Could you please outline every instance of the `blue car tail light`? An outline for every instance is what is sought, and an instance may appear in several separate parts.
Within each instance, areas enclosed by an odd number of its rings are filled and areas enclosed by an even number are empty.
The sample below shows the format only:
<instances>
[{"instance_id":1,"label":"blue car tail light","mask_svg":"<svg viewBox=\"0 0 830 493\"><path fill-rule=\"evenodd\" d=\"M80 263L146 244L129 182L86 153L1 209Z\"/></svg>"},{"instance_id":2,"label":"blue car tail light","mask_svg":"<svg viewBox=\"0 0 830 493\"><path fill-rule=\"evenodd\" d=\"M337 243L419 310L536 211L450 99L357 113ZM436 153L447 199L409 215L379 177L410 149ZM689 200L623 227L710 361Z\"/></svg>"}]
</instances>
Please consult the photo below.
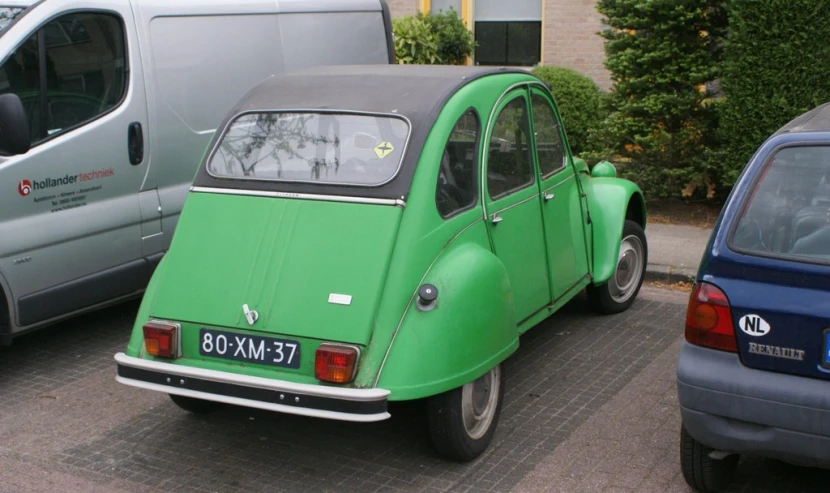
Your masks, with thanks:
<instances>
[{"instance_id":1,"label":"blue car tail light","mask_svg":"<svg viewBox=\"0 0 830 493\"><path fill-rule=\"evenodd\" d=\"M724 292L713 284L702 282L697 282L691 294L688 306L686 319L685 338L689 343L709 348L732 352L737 352L737 342L729 302Z\"/></svg>"}]
</instances>

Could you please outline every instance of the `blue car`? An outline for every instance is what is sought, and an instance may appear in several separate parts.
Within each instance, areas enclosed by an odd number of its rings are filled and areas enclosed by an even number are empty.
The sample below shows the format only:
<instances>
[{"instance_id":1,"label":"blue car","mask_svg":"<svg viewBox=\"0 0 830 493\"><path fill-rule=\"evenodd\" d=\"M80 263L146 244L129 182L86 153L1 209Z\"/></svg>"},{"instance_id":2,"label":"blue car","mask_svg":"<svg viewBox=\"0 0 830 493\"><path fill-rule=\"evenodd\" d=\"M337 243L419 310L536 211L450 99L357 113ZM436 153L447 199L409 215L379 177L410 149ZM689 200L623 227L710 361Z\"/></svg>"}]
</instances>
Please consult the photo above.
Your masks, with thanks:
<instances>
[{"instance_id":1,"label":"blue car","mask_svg":"<svg viewBox=\"0 0 830 493\"><path fill-rule=\"evenodd\" d=\"M741 453L773 458L801 465L830 468L830 103L798 117L770 137L747 164L721 214L701 263L687 310L685 338L678 360L677 384L682 420L680 453L682 471L688 484L699 491L718 491L729 483Z\"/></svg>"}]
</instances>

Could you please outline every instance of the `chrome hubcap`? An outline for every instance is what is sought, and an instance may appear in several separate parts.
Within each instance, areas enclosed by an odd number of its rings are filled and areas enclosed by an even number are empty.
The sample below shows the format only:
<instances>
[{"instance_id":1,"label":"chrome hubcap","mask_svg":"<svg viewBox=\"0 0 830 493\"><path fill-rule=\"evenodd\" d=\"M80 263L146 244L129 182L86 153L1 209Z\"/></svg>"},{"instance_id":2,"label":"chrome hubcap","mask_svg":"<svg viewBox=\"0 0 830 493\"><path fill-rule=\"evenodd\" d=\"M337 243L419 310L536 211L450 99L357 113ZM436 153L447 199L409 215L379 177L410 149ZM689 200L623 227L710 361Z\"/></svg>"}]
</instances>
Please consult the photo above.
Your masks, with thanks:
<instances>
[{"instance_id":1,"label":"chrome hubcap","mask_svg":"<svg viewBox=\"0 0 830 493\"><path fill-rule=\"evenodd\" d=\"M637 236L632 235L623 239L621 243L618 261L615 273L610 284L610 293L613 300L618 303L623 303L629 300L639 285L643 274L644 250L642 242Z\"/></svg>"},{"instance_id":2,"label":"chrome hubcap","mask_svg":"<svg viewBox=\"0 0 830 493\"><path fill-rule=\"evenodd\" d=\"M475 381L462 386L462 396L461 403L463 420L466 431L471 439L479 439L485 435L493 421L498 403L501 381L501 368L497 366Z\"/></svg>"}]
</instances>

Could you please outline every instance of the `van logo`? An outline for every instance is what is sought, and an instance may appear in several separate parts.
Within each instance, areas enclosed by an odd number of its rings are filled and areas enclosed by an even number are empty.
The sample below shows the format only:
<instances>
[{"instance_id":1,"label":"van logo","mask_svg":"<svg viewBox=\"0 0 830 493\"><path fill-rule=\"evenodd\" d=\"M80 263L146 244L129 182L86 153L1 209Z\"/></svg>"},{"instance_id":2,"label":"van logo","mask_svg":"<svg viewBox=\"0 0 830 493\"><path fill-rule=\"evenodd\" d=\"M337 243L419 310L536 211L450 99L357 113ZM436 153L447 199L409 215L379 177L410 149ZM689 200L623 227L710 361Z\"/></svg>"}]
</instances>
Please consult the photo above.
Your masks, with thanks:
<instances>
[{"instance_id":1,"label":"van logo","mask_svg":"<svg viewBox=\"0 0 830 493\"><path fill-rule=\"evenodd\" d=\"M769 333L771 329L770 325L761 317L753 314L743 316L739 321L738 324L742 331L752 336L758 337L763 336Z\"/></svg>"},{"instance_id":2,"label":"van logo","mask_svg":"<svg viewBox=\"0 0 830 493\"><path fill-rule=\"evenodd\" d=\"M249 325L253 325L258 319L259 316L256 310L250 310L248 304L243 304L243 312Z\"/></svg>"},{"instance_id":3,"label":"van logo","mask_svg":"<svg viewBox=\"0 0 830 493\"><path fill-rule=\"evenodd\" d=\"M32 183L28 180L23 179L18 185L18 193L22 196L26 196L30 194L32 189Z\"/></svg>"}]
</instances>

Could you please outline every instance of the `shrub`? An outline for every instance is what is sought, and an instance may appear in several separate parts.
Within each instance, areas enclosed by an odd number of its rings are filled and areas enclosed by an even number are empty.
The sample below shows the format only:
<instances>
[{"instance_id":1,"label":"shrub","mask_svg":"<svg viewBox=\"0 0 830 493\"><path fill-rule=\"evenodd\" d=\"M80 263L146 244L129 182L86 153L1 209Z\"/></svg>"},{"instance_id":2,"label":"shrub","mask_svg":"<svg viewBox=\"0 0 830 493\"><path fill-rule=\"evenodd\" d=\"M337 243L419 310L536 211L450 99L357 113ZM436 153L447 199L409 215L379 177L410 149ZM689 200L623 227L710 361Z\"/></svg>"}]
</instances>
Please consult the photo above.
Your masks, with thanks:
<instances>
[{"instance_id":1,"label":"shrub","mask_svg":"<svg viewBox=\"0 0 830 493\"><path fill-rule=\"evenodd\" d=\"M773 132L801 113L830 100L830 18L830 3L814 0L732 0L729 13L730 33L725 49L724 75L722 80L725 96L721 120L721 135L725 142L724 152L719 153L719 164L727 170L723 178L723 185L731 186L755 150Z\"/></svg>"},{"instance_id":2,"label":"shrub","mask_svg":"<svg viewBox=\"0 0 830 493\"><path fill-rule=\"evenodd\" d=\"M722 32L725 27L724 0L600 0L597 9L606 16L610 28L600 34L605 38L606 66L612 73L613 90L611 97L612 112L604 124L604 132L614 151L626 161L626 174L640 183L646 193L658 196L685 195L713 195L716 171L705 157L705 150L711 146L716 121L706 86L718 75Z\"/></svg>"},{"instance_id":3,"label":"shrub","mask_svg":"<svg viewBox=\"0 0 830 493\"><path fill-rule=\"evenodd\" d=\"M605 117L603 103L604 94L593 80L569 68L548 66L534 68L533 72L549 85L556 100L572 151L577 155L595 150L592 141Z\"/></svg>"},{"instance_id":4,"label":"shrub","mask_svg":"<svg viewBox=\"0 0 830 493\"><path fill-rule=\"evenodd\" d=\"M457 13L452 8L447 11L426 14L420 13L414 16L408 16L393 20L393 26L396 53L399 63L460 65L465 63L468 56L472 55L475 45L473 36Z\"/></svg>"}]
</instances>

